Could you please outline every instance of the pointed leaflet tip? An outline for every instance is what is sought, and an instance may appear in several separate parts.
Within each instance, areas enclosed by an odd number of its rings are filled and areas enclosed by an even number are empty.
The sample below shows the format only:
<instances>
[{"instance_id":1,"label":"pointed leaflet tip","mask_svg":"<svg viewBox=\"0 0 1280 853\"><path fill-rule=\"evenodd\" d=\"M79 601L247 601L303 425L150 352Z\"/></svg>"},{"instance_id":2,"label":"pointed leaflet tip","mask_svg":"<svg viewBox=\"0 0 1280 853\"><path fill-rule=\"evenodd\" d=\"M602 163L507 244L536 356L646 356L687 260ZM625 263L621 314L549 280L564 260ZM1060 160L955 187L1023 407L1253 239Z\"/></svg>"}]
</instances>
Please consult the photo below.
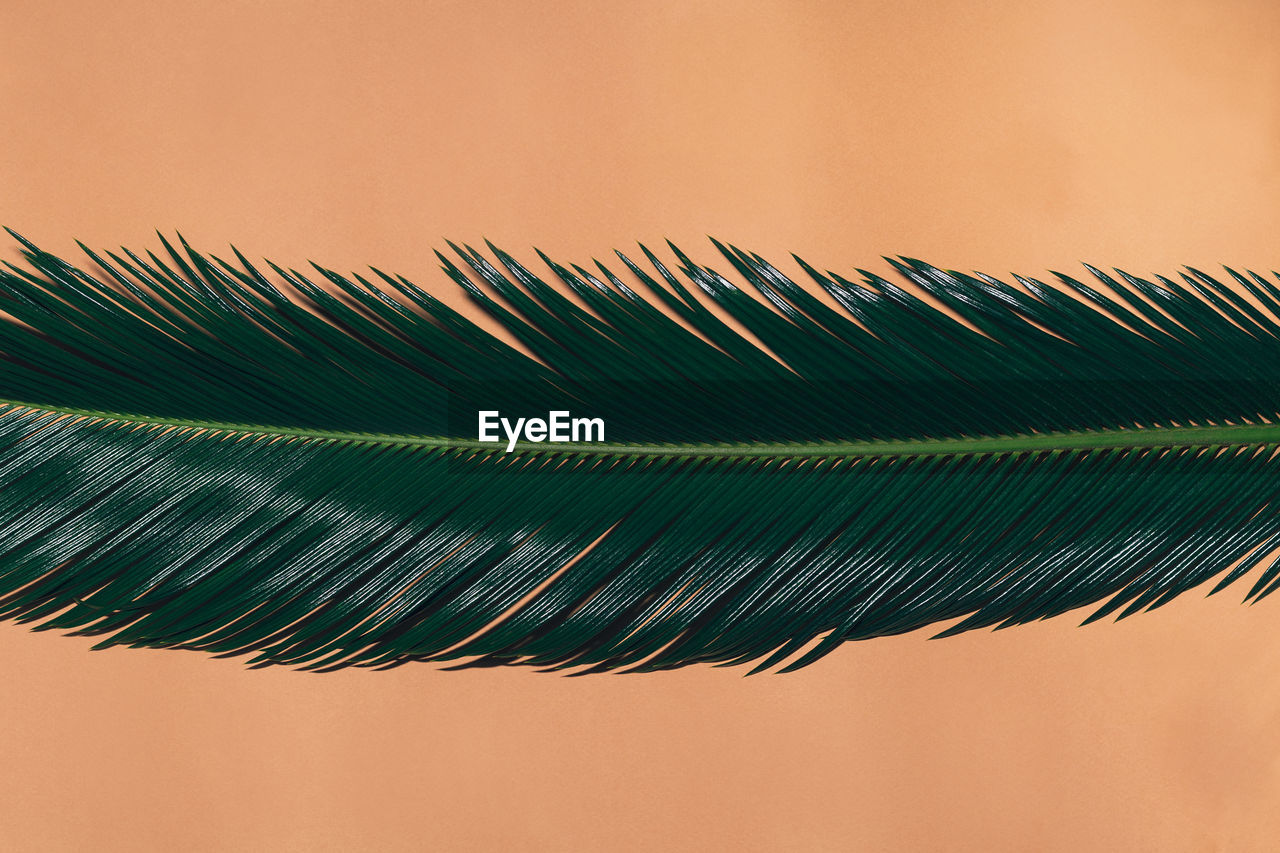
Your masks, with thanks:
<instances>
[{"instance_id":1,"label":"pointed leaflet tip","mask_svg":"<svg viewBox=\"0 0 1280 853\"><path fill-rule=\"evenodd\" d=\"M677 257L680 262L693 269L695 266L689 257L677 246L668 238L666 242L668 246Z\"/></svg>"},{"instance_id":2,"label":"pointed leaflet tip","mask_svg":"<svg viewBox=\"0 0 1280 853\"><path fill-rule=\"evenodd\" d=\"M1103 272L1098 268L1086 262L1081 262L1084 267L1094 276L1105 283L1110 283L1111 281L1110 276Z\"/></svg>"},{"instance_id":3,"label":"pointed leaflet tip","mask_svg":"<svg viewBox=\"0 0 1280 853\"><path fill-rule=\"evenodd\" d=\"M886 256L881 257L898 273L904 277L912 281L917 281L916 276L919 271L914 269L906 258L901 256L897 258Z\"/></svg>"},{"instance_id":4,"label":"pointed leaflet tip","mask_svg":"<svg viewBox=\"0 0 1280 853\"><path fill-rule=\"evenodd\" d=\"M731 244L726 244L708 234L708 238L718 251L733 263L735 255L745 258L746 254Z\"/></svg>"},{"instance_id":5,"label":"pointed leaflet tip","mask_svg":"<svg viewBox=\"0 0 1280 853\"><path fill-rule=\"evenodd\" d=\"M548 267L559 274L559 272L566 269L564 266L556 262L541 250L536 247L532 247L532 249L542 262ZM495 248L495 253L498 253Z\"/></svg>"},{"instance_id":6,"label":"pointed leaflet tip","mask_svg":"<svg viewBox=\"0 0 1280 853\"><path fill-rule=\"evenodd\" d=\"M30 251L39 253L41 251L30 241L14 230L5 225L5 230L15 239Z\"/></svg>"}]
</instances>

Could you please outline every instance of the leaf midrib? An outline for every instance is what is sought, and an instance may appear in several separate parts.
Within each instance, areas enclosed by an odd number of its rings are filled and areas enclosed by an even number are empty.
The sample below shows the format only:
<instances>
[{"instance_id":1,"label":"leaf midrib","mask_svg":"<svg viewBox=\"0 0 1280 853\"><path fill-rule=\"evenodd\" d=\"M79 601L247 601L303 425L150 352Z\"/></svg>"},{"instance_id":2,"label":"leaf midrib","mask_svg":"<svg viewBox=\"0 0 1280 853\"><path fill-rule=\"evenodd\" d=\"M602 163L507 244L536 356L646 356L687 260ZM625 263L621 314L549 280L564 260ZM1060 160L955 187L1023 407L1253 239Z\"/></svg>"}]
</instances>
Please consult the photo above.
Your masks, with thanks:
<instances>
[{"instance_id":1,"label":"leaf midrib","mask_svg":"<svg viewBox=\"0 0 1280 853\"><path fill-rule=\"evenodd\" d=\"M548 452L610 456L800 457L954 455L1118 448L1211 447L1280 444L1280 423L1248 423L1195 426L1167 426L956 438L792 443L684 443L656 444L517 442L512 452ZM359 433L201 421L127 414L36 404L0 398L0 403L32 410L146 426L161 426L250 435L497 452L506 451L506 441L490 442L450 437Z\"/></svg>"}]
</instances>

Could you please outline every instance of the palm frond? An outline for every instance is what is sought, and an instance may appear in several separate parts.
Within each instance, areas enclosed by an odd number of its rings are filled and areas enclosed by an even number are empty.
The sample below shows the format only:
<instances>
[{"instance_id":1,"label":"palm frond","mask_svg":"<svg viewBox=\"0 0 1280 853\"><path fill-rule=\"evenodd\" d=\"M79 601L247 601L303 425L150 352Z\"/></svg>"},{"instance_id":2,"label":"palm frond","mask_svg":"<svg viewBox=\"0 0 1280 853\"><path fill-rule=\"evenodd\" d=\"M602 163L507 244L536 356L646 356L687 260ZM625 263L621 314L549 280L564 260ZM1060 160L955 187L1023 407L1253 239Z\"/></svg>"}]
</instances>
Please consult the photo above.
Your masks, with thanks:
<instances>
[{"instance_id":1,"label":"palm frond","mask_svg":"<svg viewBox=\"0 0 1280 853\"><path fill-rule=\"evenodd\" d=\"M698 662L802 667L847 642L953 621L942 634L1033 621L1098 604L1089 619L1150 609L1216 577L1215 591L1260 568L1248 596L1260 599L1278 586L1280 434L1280 287L1264 276L1227 270L1229 285L1195 269L1153 281L1089 268L1091 283L1058 274L1054 283L945 271L913 259L890 260L903 286L861 269L855 281L795 259L812 283L801 286L757 255L715 243L743 287L671 246L674 264L641 247L642 259L566 267L543 256L544 278L492 245L489 256L453 244L442 270L519 343L508 346L401 276L258 268L236 250L230 262L163 238L163 253L86 252L96 271L83 271L18 236L26 263L0 271L0 615L45 628L102 636L101 646L183 648L314 669L439 661L593 671L666 669ZM563 410L604 422L604 441L479 441L480 411L527 417Z\"/></svg>"}]
</instances>

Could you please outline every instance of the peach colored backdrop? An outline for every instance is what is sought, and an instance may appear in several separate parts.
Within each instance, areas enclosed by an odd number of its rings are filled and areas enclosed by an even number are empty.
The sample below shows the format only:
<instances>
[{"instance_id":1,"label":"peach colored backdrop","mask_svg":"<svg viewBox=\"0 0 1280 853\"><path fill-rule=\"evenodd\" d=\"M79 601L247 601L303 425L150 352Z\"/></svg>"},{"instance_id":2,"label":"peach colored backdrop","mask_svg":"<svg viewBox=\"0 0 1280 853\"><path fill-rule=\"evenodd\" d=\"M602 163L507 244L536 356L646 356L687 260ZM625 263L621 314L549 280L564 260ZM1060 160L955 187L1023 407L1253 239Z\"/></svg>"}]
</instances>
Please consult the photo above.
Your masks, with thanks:
<instances>
[{"instance_id":1,"label":"peach colored backdrop","mask_svg":"<svg viewBox=\"0 0 1280 853\"><path fill-rule=\"evenodd\" d=\"M74 252L73 237L95 246L155 247L152 229L180 229L197 246L352 269L375 263L456 298L429 253L446 238L494 241L520 254L534 244L567 261L669 236L710 262L709 233L784 260L788 251L845 271L895 253L1000 274L1095 263L1169 273L1178 263L1280 267L1280 7L1271 2L582 3L410 2L7 2L0 13L0 220L56 251ZM445 673L426 665L384 673L256 671L188 652L87 651L91 642L0 624L0 837L9 849L278 850L1273 850L1280 823L1280 600L1244 608L1241 587L1209 600L1193 594L1155 614L1078 629L1073 619L931 643L919 634L848 646L813 668L785 677L699 667L661 675L568 679L516 669Z\"/></svg>"}]
</instances>

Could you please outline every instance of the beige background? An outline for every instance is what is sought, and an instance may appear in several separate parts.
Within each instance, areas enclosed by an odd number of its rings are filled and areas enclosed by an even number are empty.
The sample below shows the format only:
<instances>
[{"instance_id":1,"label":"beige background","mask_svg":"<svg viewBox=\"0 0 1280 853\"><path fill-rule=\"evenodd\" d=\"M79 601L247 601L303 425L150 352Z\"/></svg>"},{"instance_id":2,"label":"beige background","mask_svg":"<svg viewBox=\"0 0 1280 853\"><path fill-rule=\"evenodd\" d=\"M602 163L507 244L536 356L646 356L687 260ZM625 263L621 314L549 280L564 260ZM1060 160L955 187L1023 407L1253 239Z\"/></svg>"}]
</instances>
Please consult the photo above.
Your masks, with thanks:
<instances>
[{"instance_id":1,"label":"beige background","mask_svg":"<svg viewBox=\"0 0 1280 853\"><path fill-rule=\"evenodd\" d=\"M376 263L455 297L429 252L444 239L491 239L526 258L532 244L570 261L669 236L711 262L710 233L782 260L788 250L840 270L898 253L998 274L1073 267L1079 260L1166 273L1180 263L1280 267L1280 8L1271 2L817 3L481 3L9 2L0 11L0 219L57 252L87 244L155 247L152 229L181 229L196 245L350 269ZM9 849L358 850L1270 850L1280 824L1280 601L1241 607L1242 587L1210 600L1194 594L1155 614L1078 629L1073 619L932 643L919 634L851 646L797 675L742 678L741 671L698 668L666 674L568 679L521 670L445 673L424 665L384 673L259 671L193 654L120 650L88 654L89 643L0 624L0 837Z\"/></svg>"}]
</instances>

